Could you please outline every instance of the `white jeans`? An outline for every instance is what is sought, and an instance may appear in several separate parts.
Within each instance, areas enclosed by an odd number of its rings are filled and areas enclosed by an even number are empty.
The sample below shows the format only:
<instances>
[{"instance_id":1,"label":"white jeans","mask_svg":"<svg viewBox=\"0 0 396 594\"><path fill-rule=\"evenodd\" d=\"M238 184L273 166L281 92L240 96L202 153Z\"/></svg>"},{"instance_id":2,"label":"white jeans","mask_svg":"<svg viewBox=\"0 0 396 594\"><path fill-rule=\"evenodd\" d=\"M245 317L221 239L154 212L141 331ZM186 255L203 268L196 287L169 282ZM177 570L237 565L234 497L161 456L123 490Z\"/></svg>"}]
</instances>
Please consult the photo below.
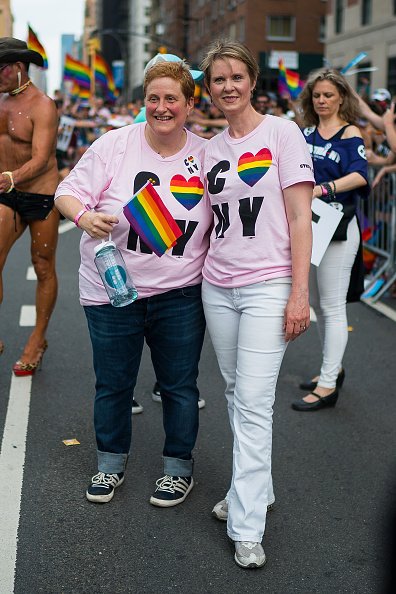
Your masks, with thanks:
<instances>
[{"instance_id":1,"label":"white jeans","mask_svg":"<svg viewBox=\"0 0 396 594\"><path fill-rule=\"evenodd\" d=\"M234 438L233 453L233 472L231 485L226 497L229 506L227 532L233 541L252 541L261 542L265 527L267 505L274 501L271 472L272 432L272 417L276 383L286 346L283 327L283 317L291 286L291 279L283 278L232 289L221 288L204 281L202 291L204 307L208 328L226 386L226 394L230 423Z\"/></svg>"},{"instance_id":2,"label":"white jeans","mask_svg":"<svg viewBox=\"0 0 396 594\"><path fill-rule=\"evenodd\" d=\"M318 330L322 348L323 359L320 372L319 385L328 388L335 388L337 376L342 366L342 361L348 338L348 332L346 310L346 298L350 280L351 270L356 256L360 241L358 225L355 217L349 222L346 241L331 242L319 266L311 266L309 287L310 291L310 302L316 314Z\"/></svg>"}]
</instances>

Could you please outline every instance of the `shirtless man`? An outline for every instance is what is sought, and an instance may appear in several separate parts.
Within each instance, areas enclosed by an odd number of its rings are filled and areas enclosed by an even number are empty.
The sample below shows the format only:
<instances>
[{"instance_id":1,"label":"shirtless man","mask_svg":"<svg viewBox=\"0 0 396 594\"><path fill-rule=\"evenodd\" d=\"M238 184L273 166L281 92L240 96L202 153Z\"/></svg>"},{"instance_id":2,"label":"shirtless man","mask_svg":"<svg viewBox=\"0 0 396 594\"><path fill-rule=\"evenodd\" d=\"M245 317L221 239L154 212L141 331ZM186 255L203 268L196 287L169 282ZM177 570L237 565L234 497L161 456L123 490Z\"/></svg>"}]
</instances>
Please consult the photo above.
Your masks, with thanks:
<instances>
[{"instance_id":1,"label":"shirtless man","mask_svg":"<svg viewBox=\"0 0 396 594\"><path fill-rule=\"evenodd\" d=\"M59 180L55 156L58 121L55 103L31 83L28 73L29 63L44 65L39 53L28 49L26 43L17 39L0 37L0 233L0 304L3 297L2 271L10 249L28 226L31 238L31 258L37 277L36 304L36 325L27 342L20 358L13 367L14 375L33 375L37 368L47 347L45 335L49 320L55 304L57 293L57 280L55 270L55 254L58 232L59 214L53 207L53 196ZM0 340L0 354L5 347Z\"/></svg>"}]
</instances>

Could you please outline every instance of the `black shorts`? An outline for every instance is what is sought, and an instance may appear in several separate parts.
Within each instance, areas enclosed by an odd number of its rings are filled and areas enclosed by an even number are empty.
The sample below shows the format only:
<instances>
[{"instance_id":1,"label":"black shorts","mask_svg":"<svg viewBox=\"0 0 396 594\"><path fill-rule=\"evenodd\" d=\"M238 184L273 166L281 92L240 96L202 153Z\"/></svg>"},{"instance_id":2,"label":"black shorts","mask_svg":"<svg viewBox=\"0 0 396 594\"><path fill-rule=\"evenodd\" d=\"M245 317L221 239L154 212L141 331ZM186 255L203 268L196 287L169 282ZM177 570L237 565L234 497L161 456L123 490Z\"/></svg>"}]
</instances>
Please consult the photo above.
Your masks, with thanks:
<instances>
[{"instance_id":1,"label":"black shorts","mask_svg":"<svg viewBox=\"0 0 396 594\"><path fill-rule=\"evenodd\" d=\"M48 216L53 208L54 204L54 195L45 195L33 193L23 192L14 189L8 193L0 193L0 203L10 207L14 212L19 214L23 222L26 222L38 220L45 220Z\"/></svg>"}]
</instances>

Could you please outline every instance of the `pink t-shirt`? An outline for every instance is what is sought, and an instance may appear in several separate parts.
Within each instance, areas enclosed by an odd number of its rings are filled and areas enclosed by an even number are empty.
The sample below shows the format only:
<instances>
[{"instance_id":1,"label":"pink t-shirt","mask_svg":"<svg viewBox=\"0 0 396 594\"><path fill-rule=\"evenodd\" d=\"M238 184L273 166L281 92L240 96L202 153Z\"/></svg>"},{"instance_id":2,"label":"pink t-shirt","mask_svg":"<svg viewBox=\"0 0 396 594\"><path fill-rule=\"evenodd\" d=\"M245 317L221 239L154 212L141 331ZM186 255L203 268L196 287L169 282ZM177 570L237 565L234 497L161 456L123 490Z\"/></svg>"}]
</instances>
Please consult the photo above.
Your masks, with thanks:
<instances>
[{"instance_id":1,"label":"pink t-shirt","mask_svg":"<svg viewBox=\"0 0 396 594\"><path fill-rule=\"evenodd\" d=\"M170 187L174 175L182 176L187 183L187 198L189 185L193 189L203 183L202 163L205 140L187 131L187 143L180 152L164 159L149 147L144 135L145 123L129 125L107 133L94 142L67 177L58 186L55 196L71 195L77 198L90 209L113 214L125 203L150 179L171 214L183 232L176 245L160 257L148 250L147 246L141 243L122 212L118 214L119 224L115 225L111 238L120 250L137 289L140 298L152 296L177 288L199 284L202 279L202 269L209 242L209 231L213 218L208 199L204 196L190 209L191 202L173 194ZM80 244L81 262L79 273L80 301L82 305L94 305L110 303L100 278L94 262L94 248L100 241L92 238L84 231Z\"/></svg>"},{"instance_id":2,"label":"pink t-shirt","mask_svg":"<svg viewBox=\"0 0 396 594\"><path fill-rule=\"evenodd\" d=\"M230 136L228 129L208 142L205 148L204 168L206 187L215 217L209 250L204 264L203 275L209 283L228 288L243 286L275 278L291 276L291 256L289 230L282 190L299 182L314 182L312 163L304 137L295 123L278 117L267 115L254 131L241 138L235 139Z\"/></svg>"}]
</instances>

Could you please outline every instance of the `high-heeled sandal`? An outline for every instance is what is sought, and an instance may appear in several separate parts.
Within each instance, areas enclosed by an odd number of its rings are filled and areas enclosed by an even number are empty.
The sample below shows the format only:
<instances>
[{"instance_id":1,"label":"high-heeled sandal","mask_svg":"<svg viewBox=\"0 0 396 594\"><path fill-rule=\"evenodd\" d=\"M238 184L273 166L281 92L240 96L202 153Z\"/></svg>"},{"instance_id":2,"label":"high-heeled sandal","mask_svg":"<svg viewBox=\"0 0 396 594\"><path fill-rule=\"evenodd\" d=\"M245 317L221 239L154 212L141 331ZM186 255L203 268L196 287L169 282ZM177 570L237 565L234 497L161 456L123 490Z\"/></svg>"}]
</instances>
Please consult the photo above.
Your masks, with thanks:
<instances>
[{"instance_id":1,"label":"high-heeled sandal","mask_svg":"<svg viewBox=\"0 0 396 594\"><path fill-rule=\"evenodd\" d=\"M316 389L318 383L311 380L306 381L299 384L299 388L303 390L307 390L311 392ZM339 373L336 380L336 388L339 389L341 388L344 382L345 378L345 371L343 368Z\"/></svg>"},{"instance_id":2,"label":"high-heeled sandal","mask_svg":"<svg viewBox=\"0 0 396 594\"><path fill-rule=\"evenodd\" d=\"M42 363L43 357L45 352L48 347L48 343L45 339L43 345L39 351L39 357L37 361L33 363L25 363L19 360L13 365L13 371L15 375L19 377L24 376L32 376L35 374L36 370L40 368Z\"/></svg>"},{"instance_id":3,"label":"high-heeled sandal","mask_svg":"<svg viewBox=\"0 0 396 594\"><path fill-rule=\"evenodd\" d=\"M335 407L339 395L337 387L335 390L326 396L322 396L312 390L311 394L319 400L312 402L307 402L302 399L294 402L291 405L294 410L301 411L312 411L327 407Z\"/></svg>"}]
</instances>

